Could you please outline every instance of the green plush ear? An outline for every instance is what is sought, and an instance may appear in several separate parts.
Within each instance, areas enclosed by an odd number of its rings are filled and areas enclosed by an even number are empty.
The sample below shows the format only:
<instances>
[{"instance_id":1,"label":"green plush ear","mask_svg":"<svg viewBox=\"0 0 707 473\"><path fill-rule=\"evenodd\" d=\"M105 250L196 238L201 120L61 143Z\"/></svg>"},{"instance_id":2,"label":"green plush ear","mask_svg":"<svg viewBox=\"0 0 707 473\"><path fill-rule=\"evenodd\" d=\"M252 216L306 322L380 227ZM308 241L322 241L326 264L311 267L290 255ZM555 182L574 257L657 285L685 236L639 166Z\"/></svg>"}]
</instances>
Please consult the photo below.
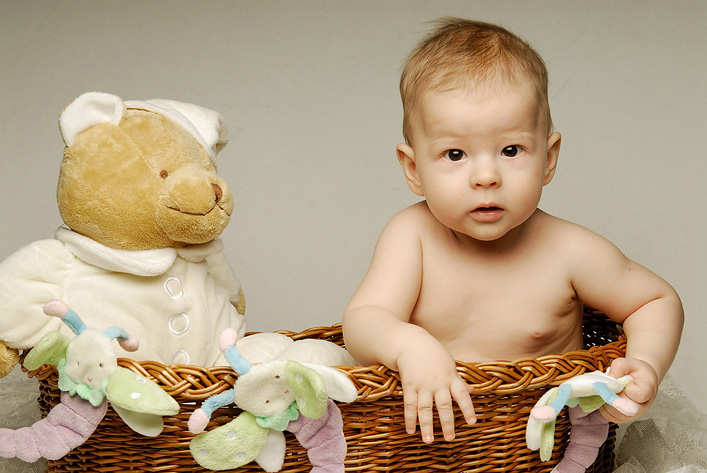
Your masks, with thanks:
<instances>
[{"instance_id":1,"label":"green plush ear","mask_svg":"<svg viewBox=\"0 0 707 473\"><path fill-rule=\"evenodd\" d=\"M554 439L555 427L556 421L555 420L545 423L540 426L540 447L539 451L541 460L543 461L547 461L551 459L553 449L554 445Z\"/></svg>"},{"instance_id":2,"label":"green plush ear","mask_svg":"<svg viewBox=\"0 0 707 473\"><path fill-rule=\"evenodd\" d=\"M528 448L533 451L538 450L542 461L547 461L551 458L554 445L555 420L547 422L540 422L529 416L527 423L526 432L526 443ZM543 395L537 402L535 407L546 406L556 399L559 391L558 388L552 388Z\"/></svg>"},{"instance_id":3,"label":"green plush ear","mask_svg":"<svg viewBox=\"0 0 707 473\"><path fill-rule=\"evenodd\" d=\"M326 409L327 401L327 390L321 375L311 368L305 366L297 362L290 360L286 362L286 374L289 382L294 394L300 413L306 417L316 419L322 416Z\"/></svg>"},{"instance_id":4,"label":"green plush ear","mask_svg":"<svg viewBox=\"0 0 707 473\"><path fill-rule=\"evenodd\" d=\"M552 419L552 421L542 424L540 430L540 448L539 450L541 461L549 461L551 458L554 445L554 437L556 421ZM559 391L558 389L551 389L546 400L547 405L551 403L557 398Z\"/></svg>"},{"instance_id":5,"label":"green plush ear","mask_svg":"<svg viewBox=\"0 0 707 473\"><path fill-rule=\"evenodd\" d=\"M237 418L226 424L211 431L202 433L192 439L189 447L193 457L202 467L212 470L225 470L237 468L247 464L256 459L265 444L269 429L264 429L257 424L254 415L244 411Z\"/></svg>"},{"instance_id":6,"label":"green plush ear","mask_svg":"<svg viewBox=\"0 0 707 473\"><path fill-rule=\"evenodd\" d=\"M134 431L144 436L155 437L163 431L163 415L176 415L179 411L179 404L154 382L122 367L117 367L109 379L106 391L106 396L114 409L125 423Z\"/></svg>"},{"instance_id":7,"label":"green plush ear","mask_svg":"<svg viewBox=\"0 0 707 473\"><path fill-rule=\"evenodd\" d=\"M594 396L590 396L579 398L575 404L579 405L583 412L587 413L592 412L598 409L606 403L599 395ZM568 407L576 407L568 402Z\"/></svg>"},{"instance_id":8,"label":"green plush ear","mask_svg":"<svg viewBox=\"0 0 707 473\"><path fill-rule=\"evenodd\" d=\"M57 365L59 361L65 358L66 350L69 343L69 338L58 332L54 331L48 333L42 337L35 347L27 354L22 366L31 371L37 369L45 364Z\"/></svg>"},{"instance_id":9,"label":"green plush ear","mask_svg":"<svg viewBox=\"0 0 707 473\"><path fill-rule=\"evenodd\" d=\"M109 379L106 395L111 404L137 413L152 414L161 416L166 415L176 415L179 411L179 404L153 381L143 377L125 368L117 367Z\"/></svg>"}]
</instances>

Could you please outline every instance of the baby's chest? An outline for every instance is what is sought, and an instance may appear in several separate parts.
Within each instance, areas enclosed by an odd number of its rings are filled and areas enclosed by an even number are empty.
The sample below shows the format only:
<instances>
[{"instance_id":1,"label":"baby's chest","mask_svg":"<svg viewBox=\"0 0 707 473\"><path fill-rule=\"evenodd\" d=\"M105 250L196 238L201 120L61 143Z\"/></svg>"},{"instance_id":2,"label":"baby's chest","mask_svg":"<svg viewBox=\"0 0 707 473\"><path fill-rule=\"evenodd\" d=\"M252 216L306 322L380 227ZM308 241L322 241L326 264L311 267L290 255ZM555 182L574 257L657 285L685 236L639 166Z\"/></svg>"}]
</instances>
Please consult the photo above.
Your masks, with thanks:
<instances>
[{"instance_id":1,"label":"baby's chest","mask_svg":"<svg viewBox=\"0 0 707 473\"><path fill-rule=\"evenodd\" d=\"M552 264L545 264L542 260L504 261L495 262L492 260L476 261L472 258L456 257L450 255L424 259L423 274L418 306L432 305L445 312L482 312L486 314L498 313L505 314L520 311L549 313L566 312L575 301L576 296L566 269Z\"/></svg>"},{"instance_id":2,"label":"baby's chest","mask_svg":"<svg viewBox=\"0 0 707 473\"><path fill-rule=\"evenodd\" d=\"M413 321L434 333L437 338L462 339L476 340L483 332L485 340L514 338L517 343L547 343L547 339L567 330L574 331L577 324L576 315L581 312L581 304L577 299L566 269L556 265L543 263L544 258L526 258L516 261L477 260L456 255L447 256L443 254L424 259L422 282L419 297L413 313Z\"/></svg>"},{"instance_id":3,"label":"baby's chest","mask_svg":"<svg viewBox=\"0 0 707 473\"><path fill-rule=\"evenodd\" d=\"M428 271L424 278L418 302L412 315L412 322L422 326L443 343L456 358L468 361L477 361L531 357L581 348L581 314L582 306L568 282L561 274L550 272L479 271L473 272L466 270L446 271L439 267L439 271Z\"/></svg>"}]
</instances>

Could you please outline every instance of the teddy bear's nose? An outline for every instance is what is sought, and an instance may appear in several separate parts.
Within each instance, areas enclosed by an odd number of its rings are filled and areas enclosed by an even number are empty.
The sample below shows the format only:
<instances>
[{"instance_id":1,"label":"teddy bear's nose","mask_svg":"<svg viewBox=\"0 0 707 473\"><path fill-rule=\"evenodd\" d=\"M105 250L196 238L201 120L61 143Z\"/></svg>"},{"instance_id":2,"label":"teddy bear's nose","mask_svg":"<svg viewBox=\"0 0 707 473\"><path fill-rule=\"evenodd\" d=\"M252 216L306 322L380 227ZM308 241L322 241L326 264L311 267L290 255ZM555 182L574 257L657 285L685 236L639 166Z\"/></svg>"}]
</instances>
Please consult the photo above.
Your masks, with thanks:
<instances>
[{"instance_id":1,"label":"teddy bear's nose","mask_svg":"<svg viewBox=\"0 0 707 473\"><path fill-rule=\"evenodd\" d=\"M212 187L214 191L215 195L215 199L216 203L220 202L221 199L223 195L223 191L222 190L217 184L213 183L212 182Z\"/></svg>"}]
</instances>

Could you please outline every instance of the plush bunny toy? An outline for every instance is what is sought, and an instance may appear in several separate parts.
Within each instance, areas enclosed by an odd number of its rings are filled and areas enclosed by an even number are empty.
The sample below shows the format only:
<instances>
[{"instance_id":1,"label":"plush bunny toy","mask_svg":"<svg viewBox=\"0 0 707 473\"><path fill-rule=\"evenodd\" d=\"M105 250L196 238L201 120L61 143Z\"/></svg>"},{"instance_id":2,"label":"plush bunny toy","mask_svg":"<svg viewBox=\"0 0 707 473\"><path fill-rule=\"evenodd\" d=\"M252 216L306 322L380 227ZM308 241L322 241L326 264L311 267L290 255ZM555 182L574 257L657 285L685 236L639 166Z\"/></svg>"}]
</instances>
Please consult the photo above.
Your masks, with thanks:
<instances>
[{"instance_id":1,"label":"plush bunny toy","mask_svg":"<svg viewBox=\"0 0 707 473\"><path fill-rule=\"evenodd\" d=\"M191 416L188 424L190 432L200 434L190 443L190 449L197 462L204 467L213 470L228 470L256 461L266 472L277 472L282 468L285 455L285 439L282 431L292 431L301 444L307 449L313 473L343 473L347 447L343 432L341 412L333 401L352 402L358 397L356 388L347 376L334 368L316 364L276 359L253 366L236 348L237 334L231 329L226 329L219 338L219 344L232 368L240 375L233 388L209 398ZM244 411L231 422L208 432L203 433L213 412L218 408L233 403Z\"/></svg>"},{"instance_id":2,"label":"plush bunny toy","mask_svg":"<svg viewBox=\"0 0 707 473\"><path fill-rule=\"evenodd\" d=\"M24 427L17 430L0 429L0 457L15 458L32 462L42 457L52 460L57 460L82 443L91 435L107 411L107 399L129 427L141 434L153 437L159 435L163 429L162 415L176 415L180 406L153 381L119 366L111 340L115 338L123 349L131 352L136 350L140 343L118 327L110 327L102 332L86 326L77 314L60 301L52 301L44 306L44 312L64 322L77 336L72 341L58 332L48 332L25 358L25 366L29 369L35 369L45 363L58 364L61 403L53 408L47 416L30 427Z\"/></svg>"},{"instance_id":3,"label":"plush bunny toy","mask_svg":"<svg viewBox=\"0 0 707 473\"><path fill-rule=\"evenodd\" d=\"M565 405L570 407L569 414L571 426L570 439L563 458L557 466L553 469L553 473L583 473L595 460L601 446L606 439L609 431L609 422L603 418L599 409L605 403L612 406L627 416L634 416L638 410L638 405L629 399L617 396L633 378L629 375L616 379L608 375L608 369L606 374L600 371L590 372L571 378L557 387L551 389L541 397L531 411L526 430L526 444L530 450L540 450L541 461L549 461L552 454L554 439L555 420Z\"/></svg>"}]
</instances>

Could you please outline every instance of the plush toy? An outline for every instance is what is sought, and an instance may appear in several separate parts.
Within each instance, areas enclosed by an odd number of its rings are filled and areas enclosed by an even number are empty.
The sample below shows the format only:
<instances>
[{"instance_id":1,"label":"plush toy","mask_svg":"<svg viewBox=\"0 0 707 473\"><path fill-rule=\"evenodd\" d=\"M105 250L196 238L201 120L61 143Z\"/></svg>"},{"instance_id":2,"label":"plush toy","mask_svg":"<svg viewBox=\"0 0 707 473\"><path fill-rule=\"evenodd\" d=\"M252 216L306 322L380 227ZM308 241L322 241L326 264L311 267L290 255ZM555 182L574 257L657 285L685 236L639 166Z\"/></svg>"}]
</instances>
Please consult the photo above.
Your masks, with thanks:
<instances>
[{"instance_id":1,"label":"plush toy","mask_svg":"<svg viewBox=\"0 0 707 473\"><path fill-rule=\"evenodd\" d=\"M213 341L216 334L228 327L244 333L244 300L240 286L222 251L223 244L218 237L227 225L234 208L233 195L225 182L216 174L216 155L227 142L225 124L218 113L195 105L166 100L126 101L109 94L93 92L78 96L60 115L59 124L65 147L57 189L57 204L65 225L57 230L53 239L37 241L17 251L0 264L0 376L8 373L17 362L15 350L31 348L47 333L58 330L68 336L71 332L57 318L44 315L42 305L55 298L63 301L85 317L88 326L118 325L142 341L139 349L129 355L132 359L211 366L225 363ZM118 355L128 356L122 348Z\"/></svg>"},{"instance_id":2,"label":"plush toy","mask_svg":"<svg viewBox=\"0 0 707 473\"><path fill-rule=\"evenodd\" d=\"M135 352L116 346L117 356L171 363L193 364L206 367L228 364L214 339L228 327L241 336L245 333L245 300L238 281L223 253L223 242L218 238L228 223L235 205L228 185L216 174L216 156L228 141L224 121L218 113L195 105L168 100L126 101L107 93L91 92L77 97L61 114L58 122L65 146L57 188L57 205L65 225L56 230L54 238L31 243L0 262L0 377L6 375L18 362L17 350L35 347L49 333L58 332L69 337L73 330L56 317L45 314L41 308L50 300L61 300L84 317L87 327L119 326L142 342ZM356 365L344 349L323 341L293 341L281 334L260 334L242 338L243 350L254 363L281 356L310 360L329 365ZM61 408L52 411L49 422L39 424L41 429L66 414L71 420L86 414L83 401L64 393ZM103 414L95 413L72 445L85 440ZM87 388L78 385L69 389L78 393ZM109 386L119 387L123 381L111 382Z\"/></svg>"},{"instance_id":3,"label":"plush toy","mask_svg":"<svg viewBox=\"0 0 707 473\"><path fill-rule=\"evenodd\" d=\"M190 449L196 461L205 468L216 470L234 469L255 460L265 471L276 472L282 468L285 454L284 430L292 431L300 443L307 449L313 473L343 473L346 450L341 414L333 400L350 403L356 399L357 391L346 375L336 369L320 365L279 359L252 366L236 348L237 332L228 328L220 336L219 345L233 369L240 375L233 388L208 399L191 415L188 425L191 433L200 433L190 442ZM244 411L229 423L206 433L202 433L215 409L233 403Z\"/></svg>"},{"instance_id":4,"label":"plush toy","mask_svg":"<svg viewBox=\"0 0 707 473\"><path fill-rule=\"evenodd\" d=\"M625 376L617 380L606 373L596 371L577 376L550 390L542 396L531 411L526 430L526 443L530 450L540 450L541 461L548 461L551 457L554 441L555 420L564 406L568 405L571 426L570 441L563 458L553 471L560 473L582 473L593 463L597 456L599 449L608 436L608 421L604 419L598 408L607 403L627 416L634 416L638 411L638 405L631 400L617 396L633 378Z\"/></svg>"},{"instance_id":5,"label":"plush toy","mask_svg":"<svg viewBox=\"0 0 707 473\"><path fill-rule=\"evenodd\" d=\"M24 365L30 370L35 369L46 363L57 365L59 374L58 385L61 391L61 403L54 407L46 417L31 426L16 430L0 429L0 456L7 458L17 458L31 463L42 457L52 460L61 458L74 448L82 444L93 432L106 413L108 401L128 426L140 434L154 437L163 431L162 415L177 415L180 405L154 382L117 365L117 357L110 340L115 338L124 350L131 352L138 348L138 342L118 327L109 327L102 332L86 326L76 313L60 301L53 301L44 306L44 312L64 322L77 335L72 341L58 332L48 332L25 358Z\"/></svg>"}]
</instances>

